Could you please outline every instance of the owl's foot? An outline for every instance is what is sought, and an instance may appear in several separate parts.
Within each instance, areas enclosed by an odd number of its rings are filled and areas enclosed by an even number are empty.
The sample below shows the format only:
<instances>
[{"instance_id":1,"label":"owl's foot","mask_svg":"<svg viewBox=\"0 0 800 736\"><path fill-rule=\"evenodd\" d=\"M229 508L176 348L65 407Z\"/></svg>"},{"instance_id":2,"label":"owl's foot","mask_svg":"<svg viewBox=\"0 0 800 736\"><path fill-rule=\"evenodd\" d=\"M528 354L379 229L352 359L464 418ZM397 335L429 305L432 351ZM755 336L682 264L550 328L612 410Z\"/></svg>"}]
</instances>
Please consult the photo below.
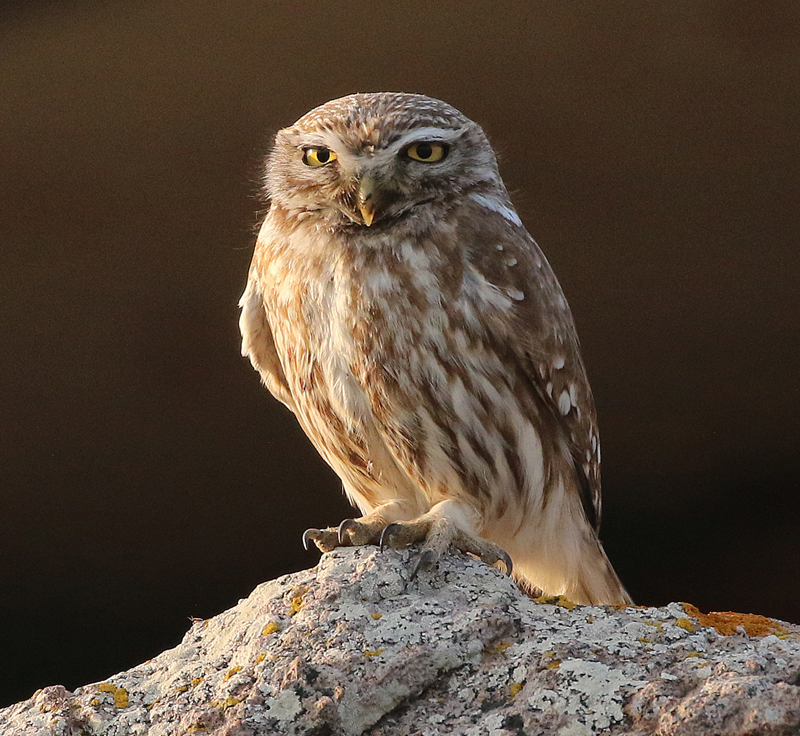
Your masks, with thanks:
<instances>
[{"instance_id":1,"label":"owl's foot","mask_svg":"<svg viewBox=\"0 0 800 736\"><path fill-rule=\"evenodd\" d=\"M322 552L328 552L340 546L360 546L370 544L378 545L382 530L386 527L384 523L367 522L363 519L345 519L337 528L316 529L312 528L305 531L302 538L304 548L308 549L309 541L313 541Z\"/></svg>"},{"instance_id":2,"label":"owl's foot","mask_svg":"<svg viewBox=\"0 0 800 736\"><path fill-rule=\"evenodd\" d=\"M371 544L378 545L383 531L389 523L402 519L407 519L413 516L402 501L392 501L376 508L368 514L357 519L352 518L343 520L338 527L332 527L324 529L309 529L304 532L302 539L304 548L308 549L309 541L313 541L322 552L328 552L340 546L359 546Z\"/></svg>"},{"instance_id":3,"label":"owl's foot","mask_svg":"<svg viewBox=\"0 0 800 736\"><path fill-rule=\"evenodd\" d=\"M386 526L380 537L380 548L398 548L422 542L422 548L410 578L414 579L421 568L433 565L451 548L470 554L493 566L498 562L502 562L508 575L512 573L512 562L510 556L497 545L478 536L464 531L445 515L426 514L418 519L408 522L393 523Z\"/></svg>"},{"instance_id":4,"label":"owl's foot","mask_svg":"<svg viewBox=\"0 0 800 736\"><path fill-rule=\"evenodd\" d=\"M338 532L336 528L330 528L322 529L310 528L305 531L302 536L302 543L305 549L309 550L309 541L313 541L320 551L325 552L331 551L340 545L338 539Z\"/></svg>"}]
</instances>

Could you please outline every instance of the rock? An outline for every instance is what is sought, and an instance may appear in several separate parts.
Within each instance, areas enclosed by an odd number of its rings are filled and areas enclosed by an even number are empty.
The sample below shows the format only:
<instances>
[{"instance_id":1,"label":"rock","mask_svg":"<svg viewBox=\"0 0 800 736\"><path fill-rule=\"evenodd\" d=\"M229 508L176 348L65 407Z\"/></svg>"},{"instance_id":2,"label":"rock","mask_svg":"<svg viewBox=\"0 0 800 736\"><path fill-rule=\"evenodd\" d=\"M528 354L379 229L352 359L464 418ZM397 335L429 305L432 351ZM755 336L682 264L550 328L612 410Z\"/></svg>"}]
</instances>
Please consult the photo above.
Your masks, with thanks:
<instances>
[{"instance_id":1,"label":"rock","mask_svg":"<svg viewBox=\"0 0 800 736\"><path fill-rule=\"evenodd\" d=\"M468 736L505 736L611 734L718 735L797 734L800 724L800 627L757 616L738 614L703 614L688 604L674 603L660 609L577 606L563 599L530 600L502 573L469 557L453 556L408 583L412 550L379 552L373 547L337 550L322 557L318 567L263 584L235 607L211 619L194 623L179 646L104 682L80 687L73 693L57 685L37 692L32 698L0 711L0 734L150 736L197 733L237 736L276 734L318 736L395 736L453 734Z\"/></svg>"}]
</instances>

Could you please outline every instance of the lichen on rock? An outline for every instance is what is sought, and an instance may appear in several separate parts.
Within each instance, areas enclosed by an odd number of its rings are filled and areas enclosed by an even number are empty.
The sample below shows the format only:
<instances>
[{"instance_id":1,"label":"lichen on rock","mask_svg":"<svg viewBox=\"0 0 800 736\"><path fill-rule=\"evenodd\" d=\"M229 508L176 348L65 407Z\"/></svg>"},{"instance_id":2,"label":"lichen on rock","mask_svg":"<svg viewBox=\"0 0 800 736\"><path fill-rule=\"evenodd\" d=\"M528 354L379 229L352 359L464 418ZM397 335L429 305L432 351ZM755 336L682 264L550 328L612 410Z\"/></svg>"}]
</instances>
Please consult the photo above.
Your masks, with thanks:
<instances>
[{"instance_id":1,"label":"lichen on rock","mask_svg":"<svg viewBox=\"0 0 800 736\"><path fill-rule=\"evenodd\" d=\"M393 736L455 734L467 736L626 734L755 736L799 733L800 721L800 627L746 614L703 614L688 604L674 603L662 608L577 606L562 599L529 599L497 570L466 556L453 556L409 582L413 550L385 551L369 547L337 550L323 556L317 567L263 584L233 608L207 621L195 621L180 645L139 666L72 693L57 685L37 692L30 699L0 711L0 734L162 736L195 733L227 735Z\"/></svg>"}]
</instances>

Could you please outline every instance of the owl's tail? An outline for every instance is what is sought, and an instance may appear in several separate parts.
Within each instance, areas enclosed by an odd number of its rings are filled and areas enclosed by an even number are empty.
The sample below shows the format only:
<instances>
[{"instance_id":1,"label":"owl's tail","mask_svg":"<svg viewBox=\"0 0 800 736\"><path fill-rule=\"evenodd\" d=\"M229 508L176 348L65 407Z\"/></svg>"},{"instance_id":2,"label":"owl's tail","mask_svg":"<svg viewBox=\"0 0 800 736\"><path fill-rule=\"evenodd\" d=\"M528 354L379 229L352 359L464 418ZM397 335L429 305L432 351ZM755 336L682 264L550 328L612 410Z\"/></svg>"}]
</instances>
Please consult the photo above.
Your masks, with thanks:
<instances>
[{"instance_id":1,"label":"owl's tail","mask_svg":"<svg viewBox=\"0 0 800 736\"><path fill-rule=\"evenodd\" d=\"M633 601L618 576L606 554L601 542L595 536L593 549L582 556L579 574L570 589L563 594L571 600L577 603L596 605L633 605Z\"/></svg>"},{"instance_id":2,"label":"owl's tail","mask_svg":"<svg viewBox=\"0 0 800 736\"><path fill-rule=\"evenodd\" d=\"M573 536L573 544L544 546L535 545L525 548L512 550L511 555L514 562L514 574L520 587L534 597L544 594L548 596L561 595L573 602L586 605L632 605L632 599L617 575L603 548L602 544L591 529L580 535L580 542Z\"/></svg>"}]
</instances>

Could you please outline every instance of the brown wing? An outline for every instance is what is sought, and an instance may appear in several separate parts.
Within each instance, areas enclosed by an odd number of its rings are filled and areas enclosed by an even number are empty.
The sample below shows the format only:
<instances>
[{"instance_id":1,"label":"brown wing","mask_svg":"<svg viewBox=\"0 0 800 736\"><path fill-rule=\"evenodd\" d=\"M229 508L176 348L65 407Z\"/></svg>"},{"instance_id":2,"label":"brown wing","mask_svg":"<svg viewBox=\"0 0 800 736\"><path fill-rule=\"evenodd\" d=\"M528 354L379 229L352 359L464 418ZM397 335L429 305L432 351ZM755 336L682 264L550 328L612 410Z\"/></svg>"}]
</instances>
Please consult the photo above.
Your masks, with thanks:
<instances>
[{"instance_id":1,"label":"brown wing","mask_svg":"<svg viewBox=\"0 0 800 736\"><path fill-rule=\"evenodd\" d=\"M506 359L513 361L523 374L565 440L577 474L583 507L589 522L595 529L599 528L601 507L600 484L600 455L594 403L581 355L573 318L558 280L538 246L522 225L498 212L476 206L474 216L461 218L458 233L459 241L467 250L468 261L483 278L513 300L512 319L496 322L500 333L494 336Z\"/></svg>"},{"instance_id":2,"label":"brown wing","mask_svg":"<svg viewBox=\"0 0 800 736\"><path fill-rule=\"evenodd\" d=\"M241 313L239 323L242 336L242 354L248 358L260 374L264 383L271 393L295 413L295 403L290 392L282 366L277 353L271 328L267 320L263 298L258 288L255 263L250 270L247 286L240 300Z\"/></svg>"}]
</instances>

